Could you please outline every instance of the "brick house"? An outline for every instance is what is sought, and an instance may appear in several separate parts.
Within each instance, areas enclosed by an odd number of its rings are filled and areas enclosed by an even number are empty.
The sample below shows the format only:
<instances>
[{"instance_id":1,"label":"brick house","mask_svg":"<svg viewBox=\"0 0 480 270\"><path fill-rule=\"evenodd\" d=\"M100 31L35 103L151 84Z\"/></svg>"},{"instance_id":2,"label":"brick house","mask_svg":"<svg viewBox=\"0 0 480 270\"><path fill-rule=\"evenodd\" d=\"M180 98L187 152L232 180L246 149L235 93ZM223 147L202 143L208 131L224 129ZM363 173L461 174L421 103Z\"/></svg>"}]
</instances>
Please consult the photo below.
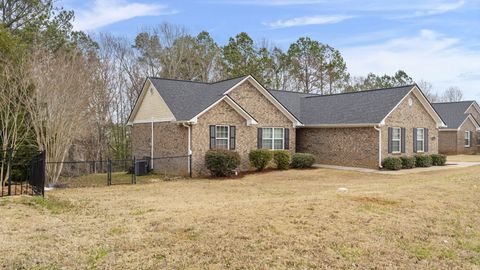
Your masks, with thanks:
<instances>
[{"instance_id":1,"label":"brick house","mask_svg":"<svg viewBox=\"0 0 480 270\"><path fill-rule=\"evenodd\" d=\"M138 157L192 156L191 160L181 159L174 161L159 160L152 162L153 169L159 172L187 174L191 171L194 176L203 175L208 173L204 165L204 155L210 149L218 148L236 150L240 155L242 160L240 170L251 170L247 154L253 149L279 149L293 152L306 152L316 155L317 163L374 168L379 168L384 157L395 155L411 155L419 153L438 153L438 129L445 124L416 85L343 94L325 95L310 94L272 90L267 90L250 75L237 78L213 83L204 83L156 78L148 78L127 122L131 126L133 154Z\"/></svg>"},{"instance_id":2,"label":"brick house","mask_svg":"<svg viewBox=\"0 0 480 270\"><path fill-rule=\"evenodd\" d=\"M476 154L480 153L480 107L476 101L463 101L459 102L434 103L433 106L441 116L446 123L447 127L440 129L439 136L439 152L446 154Z\"/></svg>"}]
</instances>

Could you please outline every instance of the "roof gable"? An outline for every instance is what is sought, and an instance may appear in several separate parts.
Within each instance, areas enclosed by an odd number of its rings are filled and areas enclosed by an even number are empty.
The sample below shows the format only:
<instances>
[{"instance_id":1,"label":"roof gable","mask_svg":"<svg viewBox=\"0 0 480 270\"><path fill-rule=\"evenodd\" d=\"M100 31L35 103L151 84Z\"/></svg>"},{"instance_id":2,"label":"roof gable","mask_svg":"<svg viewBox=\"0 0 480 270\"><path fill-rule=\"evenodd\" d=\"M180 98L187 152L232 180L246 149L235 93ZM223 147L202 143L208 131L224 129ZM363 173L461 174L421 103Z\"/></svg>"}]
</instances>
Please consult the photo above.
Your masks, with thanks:
<instances>
[{"instance_id":1,"label":"roof gable","mask_svg":"<svg viewBox=\"0 0 480 270\"><path fill-rule=\"evenodd\" d=\"M474 101L462 101L458 102L432 103L432 105L444 120L446 125L446 129L454 130L459 128L466 120L469 115L467 112L469 108L473 105Z\"/></svg>"}]
</instances>

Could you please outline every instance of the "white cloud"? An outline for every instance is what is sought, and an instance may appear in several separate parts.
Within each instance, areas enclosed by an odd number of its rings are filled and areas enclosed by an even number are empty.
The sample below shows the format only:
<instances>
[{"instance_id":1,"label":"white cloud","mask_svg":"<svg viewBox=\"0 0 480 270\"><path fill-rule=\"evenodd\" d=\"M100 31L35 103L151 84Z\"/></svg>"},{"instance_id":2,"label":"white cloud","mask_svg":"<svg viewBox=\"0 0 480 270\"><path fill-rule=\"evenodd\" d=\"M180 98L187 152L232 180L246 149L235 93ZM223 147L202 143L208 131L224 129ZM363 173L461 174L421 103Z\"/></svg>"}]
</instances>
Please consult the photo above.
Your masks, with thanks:
<instances>
[{"instance_id":1,"label":"white cloud","mask_svg":"<svg viewBox=\"0 0 480 270\"><path fill-rule=\"evenodd\" d=\"M347 19L353 18L354 16L335 15L331 16L326 16L319 15L315 16L311 16L299 17L290 19L282 20L278 20L273 22L265 23L263 24L275 28L284 28L298 26L310 25L314 25L331 24L338 23Z\"/></svg>"},{"instance_id":2,"label":"white cloud","mask_svg":"<svg viewBox=\"0 0 480 270\"><path fill-rule=\"evenodd\" d=\"M447 3L440 3L436 5L433 5L422 10L418 10L416 11L412 14L408 14L404 16L401 16L395 17L400 19L405 18L413 18L427 16L436 15L446 13L460 8L464 6L465 2L464 0L459 0L459 1Z\"/></svg>"},{"instance_id":3,"label":"white cloud","mask_svg":"<svg viewBox=\"0 0 480 270\"><path fill-rule=\"evenodd\" d=\"M74 28L77 30L93 30L107 25L137 17L148 16L155 16L175 13L175 11L169 10L168 6L157 4L149 4L133 2L129 2L125 0L94 0L90 8L75 10L76 18L74 22Z\"/></svg>"},{"instance_id":4,"label":"white cloud","mask_svg":"<svg viewBox=\"0 0 480 270\"><path fill-rule=\"evenodd\" d=\"M480 67L480 52L471 50L467 48L462 47L459 39L445 36L430 30L421 30L418 35L392 39L380 44L364 46L354 46L341 49L352 74L358 76L365 76L369 71L378 74L392 74L398 70L403 69L416 80L424 79L433 83L435 88L439 91L442 91L449 86L454 85L458 86L464 90L467 98L479 98L478 93L478 85L480 85L480 78L476 76Z\"/></svg>"},{"instance_id":5,"label":"white cloud","mask_svg":"<svg viewBox=\"0 0 480 270\"><path fill-rule=\"evenodd\" d=\"M229 0L225 1L225 0L213 0L209 2L221 4L227 4L248 5L254 5L273 6L277 6L298 5L308 5L315 4L328 3L328 0Z\"/></svg>"}]
</instances>

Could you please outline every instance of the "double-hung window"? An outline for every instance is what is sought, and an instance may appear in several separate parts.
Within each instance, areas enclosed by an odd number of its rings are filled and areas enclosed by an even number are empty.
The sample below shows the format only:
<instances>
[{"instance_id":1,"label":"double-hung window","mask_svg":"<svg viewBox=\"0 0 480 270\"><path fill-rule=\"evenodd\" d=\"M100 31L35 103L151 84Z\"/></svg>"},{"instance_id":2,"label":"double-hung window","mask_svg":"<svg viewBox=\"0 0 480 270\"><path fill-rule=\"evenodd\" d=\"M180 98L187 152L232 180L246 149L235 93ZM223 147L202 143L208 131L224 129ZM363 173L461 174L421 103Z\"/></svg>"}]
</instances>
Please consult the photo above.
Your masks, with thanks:
<instances>
[{"instance_id":1,"label":"double-hung window","mask_svg":"<svg viewBox=\"0 0 480 270\"><path fill-rule=\"evenodd\" d=\"M392 128L392 134L391 143L392 153L400 153L401 151L401 128L394 128L396 127Z\"/></svg>"},{"instance_id":2,"label":"double-hung window","mask_svg":"<svg viewBox=\"0 0 480 270\"><path fill-rule=\"evenodd\" d=\"M464 137L465 135L464 139L465 137L465 147L471 147L471 133L470 131L466 131Z\"/></svg>"},{"instance_id":3,"label":"double-hung window","mask_svg":"<svg viewBox=\"0 0 480 270\"><path fill-rule=\"evenodd\" d=\"M284 149L285 141L285 129L283 128L262 128L261 133L262 131L261 148L264 149L278 150L282 150Z\"/></svg>"},{"instance_id":4,"label":"double-hung window","mask_svg":"<svg viewBox=\"0 0 480 270\"><path fill-rule=\"evenodd\" d=\"M217 125L219 126L215 126L216 130L215 135L216 133L215 141L215 145L217 149L229 149L229 126L223 126Z\"/></svg>"},{"instance_id":5,"label":"double-hung window","mask_svg":"<svg viewBox=\"0 0 480 270\"><path fill-rule=\"evenodd\" d=\"M416 143L416 148L417 152L424 152L425 150L425 129L423 128L417 128L416 135L416 139L415 137Z\"/></svg>"}]
</instances>

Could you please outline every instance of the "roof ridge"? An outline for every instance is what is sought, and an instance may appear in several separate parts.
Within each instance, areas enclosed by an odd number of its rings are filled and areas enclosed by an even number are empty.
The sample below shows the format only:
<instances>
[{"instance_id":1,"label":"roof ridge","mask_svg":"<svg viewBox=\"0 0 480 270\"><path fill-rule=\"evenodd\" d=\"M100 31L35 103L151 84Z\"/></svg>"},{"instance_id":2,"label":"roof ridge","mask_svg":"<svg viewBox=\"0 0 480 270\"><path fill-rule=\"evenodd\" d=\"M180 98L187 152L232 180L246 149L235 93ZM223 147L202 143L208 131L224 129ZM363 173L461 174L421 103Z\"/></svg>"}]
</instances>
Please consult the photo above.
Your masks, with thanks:
<instances>
[{"instance_id":1,"label":"roof ridge","mask_svg":"<svg viewBox=\"0 0 480 270\"><path fill-rule=\"evenodd\" d=\"M398 86L386 88L379 88L375 89L363 90L353 92L349 92L330 94L325 95L317 94L316 96L308 97L304 97L307 98L324 97L329 96L333 96L344 95L360 93L377 91L388 90L402 88L418 86L415 84L408 84L410 85Z\"/></svg>"},{"instance_id":2,"label":"roof ridge","mask_svg":"<svg viewBox=\"0 0 480 270\"><path fill-rule=\"evenodd\" d=\"M302 94L312 95L316 96L320 96L320 94L312 93L307 93L296 91L283 90L271 89L266 89L269 91L285 92L289 93Z\"/></svg>"},{"instance_id":3,"label":"roof ridge","mask_svg":"<svg viewBox=\"0 0 480 270\"><path fill-rule=\"evenodd\" d=\"M430 104L448 104L461 103L465 103L467 102L472 103L477 101L474 100L464 100L466 101L461 101L445 102L435 102Z\"/></svg>"},{"instance_id":4,"label":"roof ridge","mask_svg":"<svg viewBox=\"0 0 480 270\"><path fill-rule=\"evenodd\" d=\"M150 79L165 80L174 81L185 82L202 84L211 85L227 81L232 80L238 79L242 77L246 77L249 75L241 75L243 76L239 76L232 78L226 79L214 82L206 82L187 80L182 79L166 78L154 76L148 76L146 77Z\"/></svg>"},{"instance_id":5,"label":"roof ridge","mask_svg":"<svg viewBox=\"0 0 480 270\"><path fill-rule=\"evenodd\" d=\"M210 83L208 84L215 84L228 81L238 79L243 77L247 77L250 75L243 75L239 76L231 78L218 81Z\"/></svg>"},{"instance_id":6,"label":"roof ridge","mask_svg":"<svg viewBox=\"0 0 480 270\"><path fill-rule=\"evenodd\" d=\"M165 80L173 81L186 82L193 83L206 84L210 84L212 83L196 81L180 79L168 78L159 77L155 76L149 76L146 78L150 79Z\"/></svg>"}]
</instances>

